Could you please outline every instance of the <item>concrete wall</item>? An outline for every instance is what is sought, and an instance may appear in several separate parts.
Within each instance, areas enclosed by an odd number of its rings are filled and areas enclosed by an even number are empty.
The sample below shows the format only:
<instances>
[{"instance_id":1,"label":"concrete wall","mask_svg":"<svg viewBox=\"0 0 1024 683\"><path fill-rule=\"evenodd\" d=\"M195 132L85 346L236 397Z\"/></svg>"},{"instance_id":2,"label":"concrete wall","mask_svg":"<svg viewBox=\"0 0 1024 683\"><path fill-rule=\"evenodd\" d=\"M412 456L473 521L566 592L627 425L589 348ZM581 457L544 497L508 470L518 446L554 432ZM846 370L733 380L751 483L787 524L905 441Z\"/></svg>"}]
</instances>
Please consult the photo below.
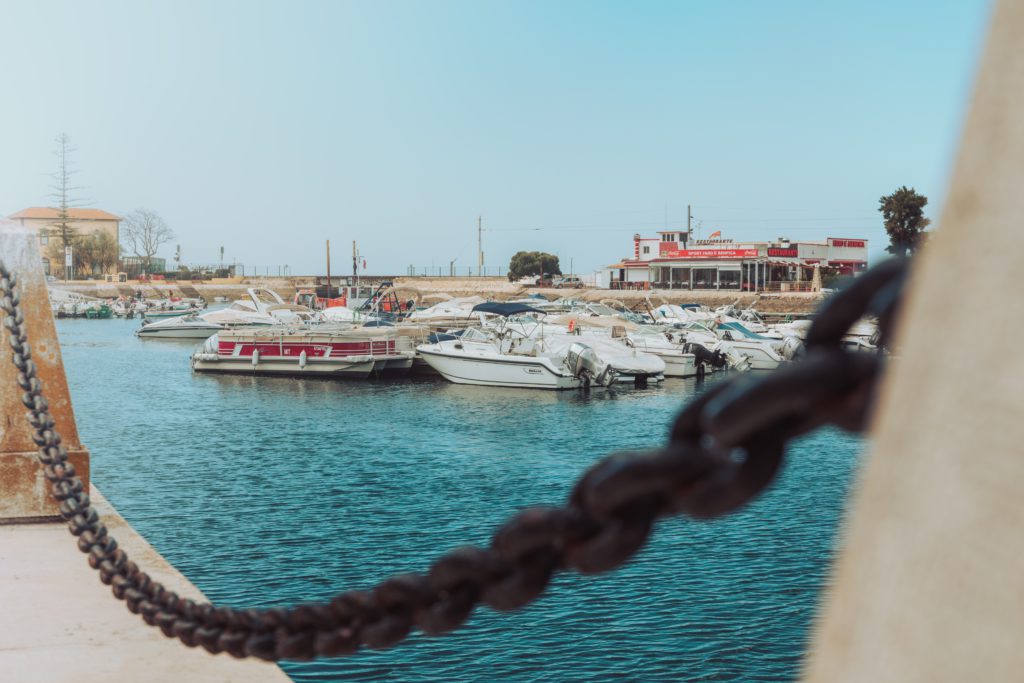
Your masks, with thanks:
<instances>
[{"instance_id":1,"label":"concrete wall","mask_svg":"<svg viewBox=\"0 0 1024 683\"><path fill-rule=\"evenodd\" d=\"M488 277L467 277L445 278L415 277L394 279L402 298L424 297L433 294L446 294L453 297L476 296L502 301L523 297L533 293L539 293L552 300L563 297L569 297L592 301L607 299L619 300L642 309L646 294L655 305L662 303L699 303L714 307L738 300L746 304L759 299L758 310L776 312L811 313L821 300L821 295L816 293L761 294L741 294L735 291L697 291L675 290L628 291L589 288L575 289L536 288L508 282L506 278ZM270 288L289 301L297 289L302 286L302 278L247 278L244 284L194 284L190 282L171 284L139 284L132 282L120 285L131 291L141 289L148 298L192 295L183 289L194 290L210 301L216 296L225 296L232 300L245 296L246 289L250 287ZM91 282L53 285L58 288L102 298L116 297L121 293L115 284ZM429 305L429 300L422 303Z\"/></svg>"}]
</instances>

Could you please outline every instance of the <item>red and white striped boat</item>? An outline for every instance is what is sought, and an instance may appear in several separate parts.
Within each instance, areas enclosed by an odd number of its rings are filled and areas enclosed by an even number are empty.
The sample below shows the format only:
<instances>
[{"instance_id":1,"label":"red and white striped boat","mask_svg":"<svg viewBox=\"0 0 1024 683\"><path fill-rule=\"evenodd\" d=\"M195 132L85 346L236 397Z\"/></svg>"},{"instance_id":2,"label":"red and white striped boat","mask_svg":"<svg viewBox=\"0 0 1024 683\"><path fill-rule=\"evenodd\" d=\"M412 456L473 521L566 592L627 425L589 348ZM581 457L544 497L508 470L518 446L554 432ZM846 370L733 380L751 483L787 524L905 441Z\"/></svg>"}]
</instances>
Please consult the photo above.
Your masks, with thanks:
<instances>
[{"instance_id":1,"label":"red and white striped boat","mask_svg":"<svg viewBox=\"0 0 1024 683\"><path fill-rule=\"evenodd\" d=\"M227 372L231 373L364 378L374 375L408 372L412 365L415 349L410 339L398 336L393 328L333 328L327 327L295 328L246 328L222 331L209 338L192 356L192 368L199 372Z\"/></svg>"}]
</instances>

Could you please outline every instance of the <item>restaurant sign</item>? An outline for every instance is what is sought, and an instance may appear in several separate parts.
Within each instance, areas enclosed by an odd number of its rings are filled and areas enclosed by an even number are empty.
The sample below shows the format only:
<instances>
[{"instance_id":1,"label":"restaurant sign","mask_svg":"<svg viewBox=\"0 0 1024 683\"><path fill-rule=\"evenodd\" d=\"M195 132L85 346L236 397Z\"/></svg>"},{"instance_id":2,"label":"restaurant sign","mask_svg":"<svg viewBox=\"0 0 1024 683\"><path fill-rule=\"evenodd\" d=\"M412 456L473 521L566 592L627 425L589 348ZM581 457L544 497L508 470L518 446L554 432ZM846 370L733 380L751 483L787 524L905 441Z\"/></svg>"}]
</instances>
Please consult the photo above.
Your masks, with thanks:
<instances>
[{"instance_id":1,"label":"restaurant sign","mask_svg":"<svg viewBox=\"0 0 1024 683\"><path fill-rule=\"evenodd\" d=\"M773 248L771 247L767 249L767 255L777 257L798 257L798 252L797 248Z\"/></svg>"},{"instance_id":2,"label":"restaurant sign","mask_svg":"<svg viewBox=\"0 0 1024 683\"><path fill-rule=\"evenodd\" d=\"M667 258L705 258L709 259L714 258L754 258L758 256L757 249L684 249L680 250L661 250L660 256Z\"/></svg>"},{"instance_id":3,"label":"restaurant sign","mask_svg":"<svg viewBox=\"0 0 1024 683\"><path fill-rule=\"evenodd\" d=\"M851 239L843 239L829 238L829 244L834 247L863 248L867 245L865 240Z\"/></svg>"}]
</instances>

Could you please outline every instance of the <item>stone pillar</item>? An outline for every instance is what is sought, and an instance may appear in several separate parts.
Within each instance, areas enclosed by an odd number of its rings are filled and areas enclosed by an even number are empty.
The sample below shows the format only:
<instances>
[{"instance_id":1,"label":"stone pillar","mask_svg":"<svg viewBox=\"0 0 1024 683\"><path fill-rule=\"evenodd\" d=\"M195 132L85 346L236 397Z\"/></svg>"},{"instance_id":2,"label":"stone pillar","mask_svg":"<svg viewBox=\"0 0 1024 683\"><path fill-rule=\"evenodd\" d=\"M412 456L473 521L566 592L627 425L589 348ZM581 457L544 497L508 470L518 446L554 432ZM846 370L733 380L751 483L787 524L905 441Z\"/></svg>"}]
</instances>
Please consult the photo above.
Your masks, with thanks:
<instances>
[{"instance_id":1,"label":"stone pillar","mask_svg":"<svg viewBox=\"0 0 1024 683\"><path fill-rule=\"evenodd\" d=\"M89 454L80 443L48 297L36 232L12 222L0 219L0 257L7 269L15 272L32 353L58 432L69 452L70 460L88 488L89 481ZM48 483L36 458L36 447L31 437L32 430L25 417L27 411L21 401L22 390L16 384L17 372L12 363L7 329L0 329L0 524L51 520L58 516L56 501L50 497Z\"/></svg>"},{"instance_id":2,"label":"stone pillar","mask_svg":"<svg viewBox=\"0 0 1024 683\"><path fill-rule=\"evenodd\" d=\"M1024 359L1017 344L1023 330L1018 278L1024 264L1019 227L1024 204L1024 4L1018 0L997 1L988 40L939 229L915 261L895 343L900 357L889 366L873 420L871 449L844 526L843 548L835 567L805 673L807 683L1021 681L1024 670L1024 459L1021 448L1024 441Z\"/></svg>"}]
</instances>

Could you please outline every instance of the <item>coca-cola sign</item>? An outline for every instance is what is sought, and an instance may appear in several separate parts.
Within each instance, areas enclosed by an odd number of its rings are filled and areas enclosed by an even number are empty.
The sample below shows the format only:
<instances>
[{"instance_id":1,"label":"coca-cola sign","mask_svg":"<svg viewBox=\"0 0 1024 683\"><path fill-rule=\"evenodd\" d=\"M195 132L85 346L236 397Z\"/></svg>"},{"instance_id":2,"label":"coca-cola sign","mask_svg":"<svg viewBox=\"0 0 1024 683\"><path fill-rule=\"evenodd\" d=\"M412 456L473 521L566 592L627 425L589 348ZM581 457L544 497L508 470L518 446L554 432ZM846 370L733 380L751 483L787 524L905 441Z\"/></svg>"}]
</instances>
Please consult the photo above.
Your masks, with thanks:
<instances>
[{"instance_id":1,"label":"coca-cola sign","mask_svg":"<svg viewBox=\"0 0 1024 683\"><path fill-rule=\"evenodd\" d=\"M688 258L692 259L709 258L752 258L757 257L758 253L757 249L682 249L680 250L662 250L659 256L667 258Z\"/></svg>"}]
</instances>

